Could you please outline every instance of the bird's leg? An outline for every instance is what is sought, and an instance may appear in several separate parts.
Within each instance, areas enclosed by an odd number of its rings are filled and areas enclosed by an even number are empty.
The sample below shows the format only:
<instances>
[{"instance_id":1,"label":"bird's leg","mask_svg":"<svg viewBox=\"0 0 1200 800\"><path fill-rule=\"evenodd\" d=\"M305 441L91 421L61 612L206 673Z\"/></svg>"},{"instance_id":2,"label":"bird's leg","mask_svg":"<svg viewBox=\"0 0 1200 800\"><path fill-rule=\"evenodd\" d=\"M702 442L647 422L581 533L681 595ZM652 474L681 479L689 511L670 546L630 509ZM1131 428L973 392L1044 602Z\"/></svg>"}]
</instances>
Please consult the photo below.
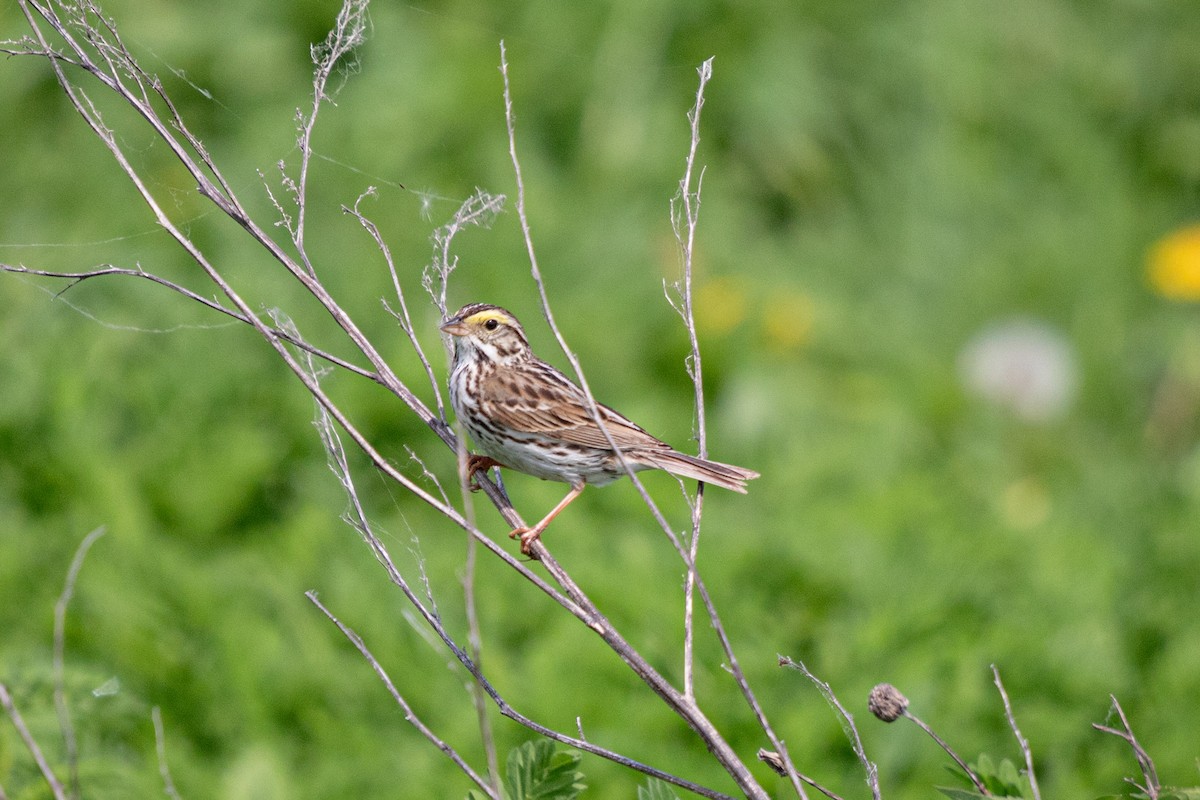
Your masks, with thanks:
<instances>
[{"instance_id":1,"label":"bird's leg","mask_svg":"<svg viewBox=\"0 0 1200 800\"><path fill-rule=\"evenodd\" d=\"M504 467L506 466L488 456L477 454L469 454L467 460L466 482L473 493L481 488L475 478L476 472L485 471L494 467Z\"/></svg>"},{"instance_id":2,"label":"bird's leg","mask_svg":"<svg viewBox=\"0 0 1200 800\"><path fill-rule=\"evenodd\" d=\"M542 533L552 520L576 498L581 494L585 487L585 483L581 482L572 486L570 492L539 522L531 528L525 527L517 528L510 532L510 538L520 538L522 555L532 556L530 549L533 542L539 539Z\"/></svg>"}]
</instances>

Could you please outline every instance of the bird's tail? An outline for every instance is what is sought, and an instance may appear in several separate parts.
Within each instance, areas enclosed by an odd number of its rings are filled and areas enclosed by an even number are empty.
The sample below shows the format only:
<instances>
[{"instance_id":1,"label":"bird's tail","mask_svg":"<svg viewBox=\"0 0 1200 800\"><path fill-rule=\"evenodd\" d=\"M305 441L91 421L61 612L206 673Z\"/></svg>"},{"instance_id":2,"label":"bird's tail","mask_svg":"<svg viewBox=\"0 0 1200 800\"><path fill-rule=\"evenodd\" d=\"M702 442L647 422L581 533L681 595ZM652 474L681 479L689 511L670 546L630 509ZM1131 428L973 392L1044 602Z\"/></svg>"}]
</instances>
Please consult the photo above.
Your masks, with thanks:
<instances>
[{"instance_id":1,"label":"bird's tail","mask_svg":"<svg viewBox=\"0 0 1200 800\"><path fill-rule=\"evenodd\" d=\"M690 478L745 494L747 491L745 482L759 477L759 473L740 467L703 459L675 451L638 451L637 460L649 467L663 470L681 477Z\"/></svg>"}]
</instances>

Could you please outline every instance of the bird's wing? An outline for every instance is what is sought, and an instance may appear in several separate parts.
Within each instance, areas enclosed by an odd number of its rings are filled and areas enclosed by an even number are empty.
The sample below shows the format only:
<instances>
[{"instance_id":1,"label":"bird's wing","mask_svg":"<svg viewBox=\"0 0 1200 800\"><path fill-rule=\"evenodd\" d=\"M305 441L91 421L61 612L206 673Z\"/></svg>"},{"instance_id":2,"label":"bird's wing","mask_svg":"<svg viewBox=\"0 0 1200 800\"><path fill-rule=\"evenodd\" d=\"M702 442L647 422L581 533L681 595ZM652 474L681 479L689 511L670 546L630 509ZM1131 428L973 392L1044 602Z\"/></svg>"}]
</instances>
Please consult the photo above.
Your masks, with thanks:
<instances>
[{"instance_id":1,"label":"bird's wing","mask_svg":"<svg viewBox=\"0 0 1200 800\"><path fill-rule=\"evenodd\" d=\"M489 376L482 388L484 393L494 405L493 414L515 430L539 434L580 446L610 449L610 444L589 413L585 394L563 374L544 362L532 361L527 364L499 371ZM608 406L597 403L597 408L613 441L622 449L672 449Z\"/></svg>"}]
</instances>

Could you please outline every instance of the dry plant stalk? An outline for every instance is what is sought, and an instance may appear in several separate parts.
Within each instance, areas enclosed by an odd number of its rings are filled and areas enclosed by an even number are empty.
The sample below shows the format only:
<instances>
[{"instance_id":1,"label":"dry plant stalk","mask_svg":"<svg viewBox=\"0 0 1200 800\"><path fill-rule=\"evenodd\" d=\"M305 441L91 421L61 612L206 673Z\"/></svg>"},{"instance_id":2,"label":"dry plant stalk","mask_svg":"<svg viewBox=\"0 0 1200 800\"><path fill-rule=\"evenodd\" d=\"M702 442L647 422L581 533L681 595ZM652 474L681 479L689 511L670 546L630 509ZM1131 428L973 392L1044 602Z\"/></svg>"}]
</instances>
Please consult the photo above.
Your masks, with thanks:
<instances>
[{"instance_id":1,"label":"dry plant stalk","mask_svg":"<svg viewBox=\"0 0 1200 800\"><path fill-rule=\"evenodd\" d=\"M327 41L313 49L314 75L311 106L296 116L300 166L293 175L281 163L278 192L264 176L264 187L280 219L257 221L246 211L233 186L182 117L158 78L143 69L122 41L116 25L93 0L17 0L32 33L23 40L0 48L2 52L45 59L70 103L109 151L158 224L175 240L218 293L218 300L147 271L106 265L76 272L51 272L18 265L0 265L5 271L82 281L111 275L145 279L249 325L263 338L313 397L330 464L351 503L347 521L356 529L409 602L499 712L539 734L608 759L705 797L724 798L729 795L639 762L577 736L554 731L521 714L492 686L480 667L477 623L465 648L444 627L427 585L425 598L412 589L369 524L351 477L343 436L381 472L466 532L474 546L482 547L587 626L691 728L747 797L766 798L767 793L698 705L692 678L692 594L698 594L723 650L731 674L768 739L784 757L798 795L805 796L799 778L752 691L696 564L703 493L689 500L693 518L689 544L686 548L632 471L628 475L687 569L685 680L682 691L660 674L616 629L541 542L534 544L534 555L552 579L545 580L477 527L470 509L458 511L435 480L436 493L404 474L373 446L322 385L322 369L342 369L373 381L390 391L461 459L466 450L447 422L440 388L412 324L398 269L377 226L356 205L342 210L356 219L378 247L392 278L397 306L388 306L424 367L433 409L394 373L349 314L328 291L306 246L311 138L323 106L335 93L329 85L338 65L353 57L366 32L367 0L345 0ZM133 109L196 184L197 191L240 228L253 245L266 251L290 279L300 284L338 326L362 360L339 358L308 340L283 314L264 315L242 297L230 276L173 219L157 188L124 153L122 136L108 124L83 87L82 79L89 79ZM698 215L700 179L693 183L700 111L712 60L702 65L696 103L691 113L691 146L680 191L683 209L676 219L684 272L673 303L685 321L692 347L687 366L695 386L698 441L703 455L706 449L701 361L692 312L692 252ZM582 368L556 326L538 265L524 201L525 188L518 159L507 55L500 44L510 154L517 184L517 209L544 314L587 395L597 422L603 430ZM439 253L422 283L441 312L446 312L446 286L456 263L449 250L454 233L468 225L485 224L496 214L504 198L481 193L469 199L434 241ZM474 772L448 745L422 730L489 797L500 794L493 754L487 779ZM479 475L481 487L510 528L524 525L499 485ZM406 704L367 649L346 626L337 627L357 646L403 708ZM268 232L279 225L289 234L286 246ZM469 607L473 605L470 580L466 581ZM332 621L338 621L310 595Z\"/></svg>"},{"instance_id":2,"label":"dry plant stalk","mask_svg":"<svg viewBox=\"0 0 1200 800\"><path fill-rule=\"evenodd\" d=\"M1110 716L1115 713L1121 722L1121 729L1094 723L1092 727L1099 731L1113 735L1125 741L1132 750L1143 776L1143 784L1138 784L1134 779L1126 778L1126 781L1143 793L1151 800L1158 800L1161 792L1161 786L1153 760L1136 738L1121 705L1115 696L1110 695L1112 703Z\"/></svg>"}]
</instances>

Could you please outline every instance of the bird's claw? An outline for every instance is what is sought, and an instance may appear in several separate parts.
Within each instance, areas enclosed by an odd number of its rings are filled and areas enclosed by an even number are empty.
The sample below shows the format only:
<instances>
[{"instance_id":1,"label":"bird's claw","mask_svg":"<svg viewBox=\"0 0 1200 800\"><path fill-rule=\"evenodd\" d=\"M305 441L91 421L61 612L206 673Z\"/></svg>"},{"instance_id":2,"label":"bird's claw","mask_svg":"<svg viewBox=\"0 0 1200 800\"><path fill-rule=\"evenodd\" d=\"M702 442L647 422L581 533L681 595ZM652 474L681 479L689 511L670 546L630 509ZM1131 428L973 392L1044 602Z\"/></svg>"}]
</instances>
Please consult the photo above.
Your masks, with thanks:
<instances>
[{"instance_id":1,"label":"bird's claw","mask_svg":"<svg viewBox=\"0 0 1200 800\"><path fill-rule=\"evenodd\" d=\"M528 557L536 558L531 549L534 542L539 540L542 531L536 528L518 527L510 532L509 537L513 539L519 539L521 543L520 548L522 554Z\"/></svg>"},{"instance_id":2,"label":"bird's claw","mask_svg":"<svg viewBox=\"0 0 1200 800\"><path fill-rule=\"evenodd\" d=\"M466 479L469 490L475 492L479 491L481 487L476 477L476 473L481 471L485 472L493 467L500 467L505 466L488 456L476 454L472 454L467 457L466 472Z\"/></svg>"}]
</instances>

